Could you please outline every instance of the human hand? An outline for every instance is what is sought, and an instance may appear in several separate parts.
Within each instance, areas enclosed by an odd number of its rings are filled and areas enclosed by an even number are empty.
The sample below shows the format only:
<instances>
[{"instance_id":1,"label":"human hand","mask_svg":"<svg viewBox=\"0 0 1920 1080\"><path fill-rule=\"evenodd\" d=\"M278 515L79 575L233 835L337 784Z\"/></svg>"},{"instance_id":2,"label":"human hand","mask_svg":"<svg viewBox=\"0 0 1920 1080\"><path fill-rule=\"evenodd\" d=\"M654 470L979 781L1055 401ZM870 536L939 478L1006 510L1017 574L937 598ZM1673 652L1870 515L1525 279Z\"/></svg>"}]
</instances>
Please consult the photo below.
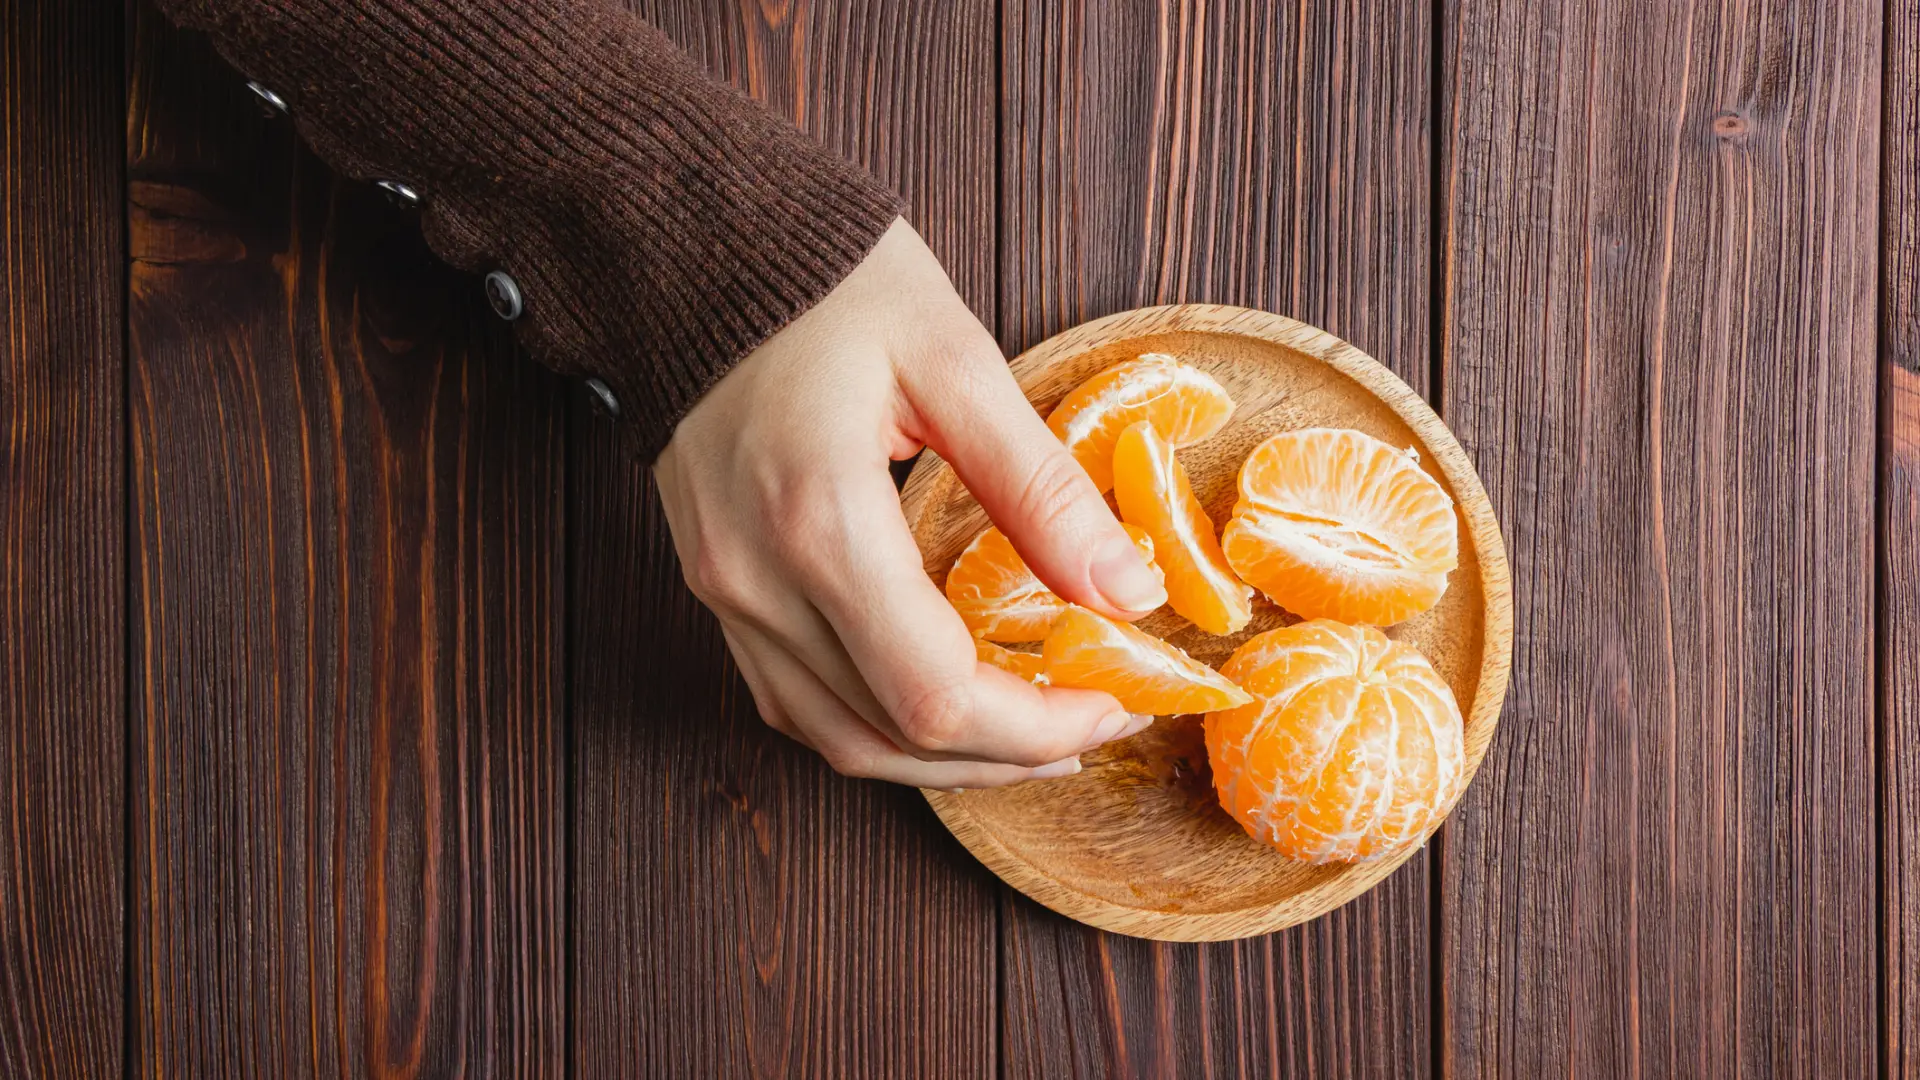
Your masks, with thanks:
<instances>
[{"instance_id":1,"label":"human hand","mask_svg":"<svg viewBox=\"0 0 1920 1080\"><path fill-rule=\"evenodd\" d=\"M936 788L987 787L1078 772L1078 754L1146 725L1105 693L1036 686L976 660L968 630L929 578L901 511L888 465L930 446L943 456L1040 578L1064 599L1117 618L1134 619L1165 602L1165 592L1094 486L1024 398L989 332L972 316L917 233L898 219L859 267L828 296L737 365L680 423L654 472L689 586L715 613L766 722L818 752L841 773Z\"/></svg>"}]
</instances>

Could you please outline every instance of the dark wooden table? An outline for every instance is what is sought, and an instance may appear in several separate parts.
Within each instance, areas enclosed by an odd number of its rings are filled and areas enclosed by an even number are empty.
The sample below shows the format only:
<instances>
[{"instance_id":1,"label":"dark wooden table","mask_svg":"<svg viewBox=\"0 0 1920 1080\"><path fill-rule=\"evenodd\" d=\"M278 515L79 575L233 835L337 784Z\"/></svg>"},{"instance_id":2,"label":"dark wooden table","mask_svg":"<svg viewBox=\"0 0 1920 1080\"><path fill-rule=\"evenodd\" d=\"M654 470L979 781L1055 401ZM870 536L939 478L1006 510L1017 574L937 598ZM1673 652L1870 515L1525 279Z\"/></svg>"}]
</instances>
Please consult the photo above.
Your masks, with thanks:
<instances>
[{"instance_id":1,"label":"dark wooden table","mask_svg":"<svg viewBox=\"0 0 1920 1080\"><path fill-rule=\"evenodd\" d=\"M1391 0L1292 4L1257 0L640 0L635 5L715 69L901 188L959 288L1011 353L1085 318L1142 304L1201 299L1286 312L1355 341L1432 398L1478 465L1505 525L1518 597L1514 681L1498 742L1441 838L1371 895L1305 928L1232 945L1156 945L1082 929L1003 889L947 837L914 791L842 780L761 726L712 622L684 590L647 475L621 459L580 391L521 359L469 280L433 264L406 213L330 176L197 40L118 0L0 0L0 571L0 1076L1157 1077L1358 1076L1900 1076L1920 1073L1920 193L1920 0Z\"/></svg>"}]
</instances>

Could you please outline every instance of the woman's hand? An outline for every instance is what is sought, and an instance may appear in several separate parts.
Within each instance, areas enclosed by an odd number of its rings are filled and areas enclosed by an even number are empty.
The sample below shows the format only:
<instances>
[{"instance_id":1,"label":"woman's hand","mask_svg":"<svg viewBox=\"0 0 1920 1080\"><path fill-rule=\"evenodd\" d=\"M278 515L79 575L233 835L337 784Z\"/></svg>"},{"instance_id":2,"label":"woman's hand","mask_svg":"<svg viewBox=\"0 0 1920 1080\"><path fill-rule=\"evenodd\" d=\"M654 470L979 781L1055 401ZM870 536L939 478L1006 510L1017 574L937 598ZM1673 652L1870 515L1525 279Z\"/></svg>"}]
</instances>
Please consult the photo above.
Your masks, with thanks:
<instances>
[{"instance_id":1,"label":"woman's hand","mask_svg":"<svg viewBox=\"0 0 1920 1080\"><path fill-rule=\"evenodd\" d=\"M1104 692L1038 687L977 661L967 629L930 580L900 510L888 463L930 446L944 457L1041 579L1065 599L1118 618L1135 618L1165 602L1164 591L1093 485L1024 399L992 337L960 301L939 264L910 225L897 220L870 255L835 291L735 367L682 421L655 468L658 485L689 586L718 616L732 651L768 724L815 749L840 773L930 787L981 787L1076 773L1080 753L1145 726Z\"/></svg>"}]
</instances>

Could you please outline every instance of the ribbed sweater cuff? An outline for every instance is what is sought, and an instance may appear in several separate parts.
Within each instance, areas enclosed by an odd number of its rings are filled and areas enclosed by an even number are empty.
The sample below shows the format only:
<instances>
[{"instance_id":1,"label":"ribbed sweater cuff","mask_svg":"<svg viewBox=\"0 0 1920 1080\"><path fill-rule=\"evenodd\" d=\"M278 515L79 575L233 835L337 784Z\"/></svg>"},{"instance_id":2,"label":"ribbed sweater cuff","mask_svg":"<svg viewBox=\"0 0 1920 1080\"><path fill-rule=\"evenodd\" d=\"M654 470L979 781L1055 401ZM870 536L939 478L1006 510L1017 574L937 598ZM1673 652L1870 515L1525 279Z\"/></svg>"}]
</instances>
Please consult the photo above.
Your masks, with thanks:
<instances>
[{"instance_id":1,"label":"ribbed sweater cuff","mask_svg":"<svg viewBox=\"0 0 1920 1080\"><path fill-rule=\"evenodd\" d=\"M207 30L235 66L285 99L305 139L345 176L402 182L422 195L423 228L430 245L451 264L478 273L502 270L517 282L525 303L517 328L533 357L569 375L600 378L612 390L638 455L651 462L686 412L733 364L826 294L856 266L902 209L896 195L704 72L657 31L605 0L160 0L181 22Z\"/></svg>"}]
</instances>

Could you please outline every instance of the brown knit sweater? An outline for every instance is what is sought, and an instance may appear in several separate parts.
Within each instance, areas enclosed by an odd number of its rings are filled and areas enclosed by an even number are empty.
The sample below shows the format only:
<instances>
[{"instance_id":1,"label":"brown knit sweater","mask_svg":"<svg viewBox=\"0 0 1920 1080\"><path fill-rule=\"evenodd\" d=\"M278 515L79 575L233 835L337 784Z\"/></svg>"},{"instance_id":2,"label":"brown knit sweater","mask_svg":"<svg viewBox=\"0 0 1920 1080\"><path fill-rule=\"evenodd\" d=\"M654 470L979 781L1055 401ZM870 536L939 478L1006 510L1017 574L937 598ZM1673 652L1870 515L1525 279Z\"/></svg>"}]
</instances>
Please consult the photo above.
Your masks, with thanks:
<instances>
[{"instance_id":1,"label":"brown knit sweater","mask_svg":"<svg viewBox=\"0 0 1920 1080\"><path fill-rule=\"evenodd\" d=\"M901 209L895 195L704 72L661 34L609 0L158 0L182 24L206 30L232 64L283 99L307 141L338 170L354 179L398 181L420 194L425 236L442 258L467 271L508 273L525 302L517 327L534 357L566 374L603 380L643 460L653 460L682 416L735 362L832 289L862 259Z\"/></svg>"}]
</instances>

